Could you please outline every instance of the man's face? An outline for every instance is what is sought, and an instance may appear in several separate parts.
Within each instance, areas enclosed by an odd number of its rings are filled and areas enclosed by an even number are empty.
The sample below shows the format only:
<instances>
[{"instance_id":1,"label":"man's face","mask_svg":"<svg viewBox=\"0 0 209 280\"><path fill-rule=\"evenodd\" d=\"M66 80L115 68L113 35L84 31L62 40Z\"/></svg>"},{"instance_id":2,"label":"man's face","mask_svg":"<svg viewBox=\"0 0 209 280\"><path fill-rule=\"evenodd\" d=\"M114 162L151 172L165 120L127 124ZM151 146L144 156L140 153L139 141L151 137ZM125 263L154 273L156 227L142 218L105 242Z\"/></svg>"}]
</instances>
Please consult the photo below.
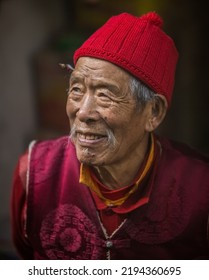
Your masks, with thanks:
<instances>
[{"instance_id":1,"label":"man's face","mask_svg":"<svg viewBox=\"0 0 209 280\"><path fill-rule=\"evenodd\" d=\"M136 102L130 92L130 75L120 68L109 62L93 58L85 57L81 57L78 61L70 78L69 87L69 95L66 108L67 114L69 118L72 135L72 139L75 145L78 160L88 165L97 166L113 166L125 162L134 155L134 157L138 154L143 153L146 146L144 143L147 135L146 126L149 116L149 112L146 108L140 112L137 107Z\"/></svg>"}]
</instances>

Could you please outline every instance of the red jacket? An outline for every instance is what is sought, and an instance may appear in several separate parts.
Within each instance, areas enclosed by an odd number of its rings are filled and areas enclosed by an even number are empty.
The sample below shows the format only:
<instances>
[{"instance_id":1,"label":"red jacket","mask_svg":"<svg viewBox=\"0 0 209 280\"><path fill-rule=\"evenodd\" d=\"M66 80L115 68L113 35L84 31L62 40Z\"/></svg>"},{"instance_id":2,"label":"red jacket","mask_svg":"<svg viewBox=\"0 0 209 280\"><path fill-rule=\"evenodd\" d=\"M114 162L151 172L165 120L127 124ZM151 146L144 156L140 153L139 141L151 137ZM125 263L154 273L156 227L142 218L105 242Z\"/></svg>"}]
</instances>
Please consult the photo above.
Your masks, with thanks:
<instances>
[{"instance_id":1,"label":"red jacket","mask_svg":"<svg viewBox=\"0 0 209 280\"><path fill-rule=\"evenodd\" d=\"M26 184L28 186L27 193L16 196L17 192L18 179L16 176L13 188L13 229L14 241L19 252L23 258L48 259L159 259L209 259L208 235L209 193L209 159L201 155L184 145L160 139L158 141L161 151L157 158L152 172L146 180L147 185L153 184L151 194L148 202L129 213L126 219L112 235L108 236L101 222L91 193L88 187L79 183L79 176L80 164L77 160L73 144L64 137L54 140L36 143L31 150ZM22 201L27 200L26 222L25 229L26 237L21 237L21 232L18 228L18 217L17 200Z\"/></svg>"}]
</instances>

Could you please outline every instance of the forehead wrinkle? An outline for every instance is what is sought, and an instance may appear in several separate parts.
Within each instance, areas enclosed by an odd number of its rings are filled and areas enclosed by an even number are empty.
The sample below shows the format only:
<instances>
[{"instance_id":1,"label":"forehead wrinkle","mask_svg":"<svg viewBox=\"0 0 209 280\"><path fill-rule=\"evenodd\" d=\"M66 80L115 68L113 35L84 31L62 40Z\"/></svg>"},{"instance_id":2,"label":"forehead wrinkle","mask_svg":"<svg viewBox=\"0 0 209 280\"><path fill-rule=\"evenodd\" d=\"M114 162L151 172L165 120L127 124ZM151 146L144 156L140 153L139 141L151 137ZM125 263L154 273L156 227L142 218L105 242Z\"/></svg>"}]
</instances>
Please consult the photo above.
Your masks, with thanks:
<instances>
[{"instance_id":1,"label":"forehead wrinkle","mask_svg":"<svg viewBox=\"0 0 209 280\"><path fill-rule=\"evenodd\" d=\"M91 73L92 70L98 70L85 65L81 65L83 66L77 69L75 67L75 69L72 73L70 79L70 81L75 82L83 81L85 79L91 77L92 74Z\"/></svg>"}]
</instances>

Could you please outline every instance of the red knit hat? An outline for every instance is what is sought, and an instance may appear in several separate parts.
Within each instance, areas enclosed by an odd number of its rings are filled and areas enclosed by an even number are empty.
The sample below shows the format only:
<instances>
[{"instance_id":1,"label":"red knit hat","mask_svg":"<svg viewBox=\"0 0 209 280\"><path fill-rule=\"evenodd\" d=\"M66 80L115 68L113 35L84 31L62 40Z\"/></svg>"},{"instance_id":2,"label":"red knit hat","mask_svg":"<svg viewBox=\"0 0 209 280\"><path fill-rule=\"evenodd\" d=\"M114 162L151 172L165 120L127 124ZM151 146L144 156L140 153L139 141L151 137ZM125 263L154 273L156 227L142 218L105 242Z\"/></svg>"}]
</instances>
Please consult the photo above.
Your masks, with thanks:
<instances>
[{"instance_id":1,"label":"red knit hat","mask_svg":"<svg viewBox=\"0 0 209 280\"><path fill-rule=\"evenodd\" d=\"M111 17L108 21L87 39L80 48L75 51L74 56L74 61L75 65L79 57L92 57L105 60L117 65L126 70L144 83L157 93L163 94L170 105L174 83L176 65L178 57L178 52L172 39L162 31L163 22L160 16L154 12L150 12L140 17L136 17L130 14L126 13Z\"/></svg>"}]
</instances>

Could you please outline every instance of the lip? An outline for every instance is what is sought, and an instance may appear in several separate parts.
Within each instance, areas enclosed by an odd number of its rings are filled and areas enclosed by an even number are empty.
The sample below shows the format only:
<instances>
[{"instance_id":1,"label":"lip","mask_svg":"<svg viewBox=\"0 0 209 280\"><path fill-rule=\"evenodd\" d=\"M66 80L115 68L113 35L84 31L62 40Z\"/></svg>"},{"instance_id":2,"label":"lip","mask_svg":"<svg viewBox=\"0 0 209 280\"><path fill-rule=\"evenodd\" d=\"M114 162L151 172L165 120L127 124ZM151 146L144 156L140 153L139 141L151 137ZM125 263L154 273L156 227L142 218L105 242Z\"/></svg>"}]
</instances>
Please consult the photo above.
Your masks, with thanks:
<instances>
[{"instance_id":1,"label":"lip","mask_svg":"<svg viewBox=\"0 0 209 280\"><path fill-rule=\"evenodd\" d=\"M87 147L88 146L94 146L94 145L102 143L103 141L107 139L107 136L105 135L89 132L88 133L86 132L84 133L80 131L77 131L76 136L77 139L80 145L83 146Z\"/></svg>"}]
</instances>

